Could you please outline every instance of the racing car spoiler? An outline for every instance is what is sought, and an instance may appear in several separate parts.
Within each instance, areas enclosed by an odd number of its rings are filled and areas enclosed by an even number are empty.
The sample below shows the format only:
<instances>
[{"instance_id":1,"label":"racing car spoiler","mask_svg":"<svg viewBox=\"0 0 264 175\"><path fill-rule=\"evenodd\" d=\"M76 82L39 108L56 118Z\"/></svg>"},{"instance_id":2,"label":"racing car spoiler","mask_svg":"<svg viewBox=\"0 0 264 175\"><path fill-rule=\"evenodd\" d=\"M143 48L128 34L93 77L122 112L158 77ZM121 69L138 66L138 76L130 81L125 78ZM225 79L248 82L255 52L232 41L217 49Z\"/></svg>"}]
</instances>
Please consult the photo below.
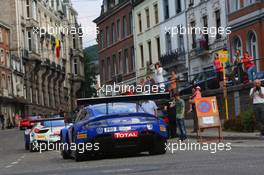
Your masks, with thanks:
<instances>
[{"instance_id":1,"label":"racing car spoiler","mask_svg":"<svg viewBox=\"0 0 264 175\"><path fill-rule=\"evenodd\" d=\"M77 99L77 105L80 106L84 106L97 104L106 103L124 102L133 102L145 100L155 100L166 99L170 99L170 94L166 92L167 93L162 93L148 94L140 95L122 96L107 97L89 98L85 98Z\"/></svg>"},{"instance_id":2,"label":"racing car spoiler","mask_svg":"<svg viewBox=\"0 0 264 175\"><path fill-rule=\"evenodd\" d=\"M51 121L64 120L64 118L62 117L58 118L47 118L39 119L31 121L31 123L36 123L40 122Z\"/></svg>"}]
</instances>

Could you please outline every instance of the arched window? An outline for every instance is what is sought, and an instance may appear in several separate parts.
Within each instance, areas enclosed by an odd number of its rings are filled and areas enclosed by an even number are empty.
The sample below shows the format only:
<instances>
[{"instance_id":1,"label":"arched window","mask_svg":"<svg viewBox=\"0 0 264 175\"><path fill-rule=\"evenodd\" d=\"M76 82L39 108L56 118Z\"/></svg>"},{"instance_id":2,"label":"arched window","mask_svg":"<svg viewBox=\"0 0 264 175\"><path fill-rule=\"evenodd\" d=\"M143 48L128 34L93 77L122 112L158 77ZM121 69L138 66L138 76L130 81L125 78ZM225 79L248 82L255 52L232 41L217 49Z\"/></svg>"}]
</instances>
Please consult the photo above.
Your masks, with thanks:
<instances>
[{"instance_id":1,"label":"arched window","mask_svg":"<svg viewBox=\"0 0 264 175\"><path fill-rule=\"evenodd\" d=\"M256 59L260 58L258 56L258 51L257 38L254 32L250 31L252 32L249 32L247 42L247 47L249 54L254 58L252 59ZM257 62L256 60L257 66L259 68L258 60Z\"/></svg>"},{"instance_id":2,"label":"arched window","mask_svg":"<svg viewBox=\"0 0 264 175\"><path fill-rule=\"evenodd\" d=\"M242 50L242 43L239 37L235 37L233 41L233 55L235 55L236 51L236 50L240 50L241 55L243 53Z\"/></svg>"}]
</instances>

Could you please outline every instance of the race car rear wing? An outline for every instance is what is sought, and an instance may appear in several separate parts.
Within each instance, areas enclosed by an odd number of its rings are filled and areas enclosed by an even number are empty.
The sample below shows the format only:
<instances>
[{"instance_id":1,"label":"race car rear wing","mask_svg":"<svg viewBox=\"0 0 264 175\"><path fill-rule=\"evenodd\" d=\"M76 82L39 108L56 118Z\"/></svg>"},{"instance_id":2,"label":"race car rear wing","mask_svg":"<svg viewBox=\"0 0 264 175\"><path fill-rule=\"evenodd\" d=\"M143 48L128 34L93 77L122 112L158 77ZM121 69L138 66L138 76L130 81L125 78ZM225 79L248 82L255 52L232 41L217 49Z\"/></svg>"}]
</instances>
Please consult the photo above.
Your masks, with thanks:
<instances>
[{"instance_id":1,"label":"race car rear wing","mask_svg":"<svg viewBox=\"0 0 264 175\"><path fill-rule=\"evenodd\" d=\"M85 106L98 104L107 103L124 102L136 102L146 100L151 100L170 99L170 94L168 93L157 93L153 94L136 95L126 96L121 96L107 97L89 98L85 98L77 99L77 105L80 106Z\"/></svg>"}]
</instances>

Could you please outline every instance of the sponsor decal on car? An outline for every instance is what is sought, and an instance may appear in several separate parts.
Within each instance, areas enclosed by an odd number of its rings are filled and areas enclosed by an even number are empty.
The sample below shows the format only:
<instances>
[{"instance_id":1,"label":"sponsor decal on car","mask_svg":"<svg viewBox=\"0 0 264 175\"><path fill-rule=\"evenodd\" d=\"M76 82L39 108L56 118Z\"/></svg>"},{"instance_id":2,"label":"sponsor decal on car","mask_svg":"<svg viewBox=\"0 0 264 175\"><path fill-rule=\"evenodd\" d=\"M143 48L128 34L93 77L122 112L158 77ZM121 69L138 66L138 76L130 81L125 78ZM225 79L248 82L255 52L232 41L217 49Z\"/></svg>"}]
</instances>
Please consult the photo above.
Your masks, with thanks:
<instances>
[{"instance_id":1,"label":"sponsor decal on car","mask_svg":"<svg viewBox=\"0 0 264 175\"><path fill-rule=\"evenodd\" d=\"M114 138L116 139L131 138L137 138L139 135L138 131L134 131L132 132L122 132L114 133Z\"/></svg>"},{"instance_id":2,"label":"sponsor decal on car","mask_svg":"<svg viewBox=\"0 0 264 175\"><path fill-rule=\"evenodd\" d=\"M87 138L87 134L83 133L78 133L77 138L79 139L83 139Z\"/></svg>"},{"instance_id":3,"label":"sponsor decal on car","mask_svg":"<svg viewBox=\"0 0 264 175\"><path fill-rule=\"evenodd\" d=\"M119 131L130 131L131 130L131 126L121 126L123 127L119 127Z\"/></svg>"},{"instance_id":4,"label":"sponsor decal on car","mask_svg":"<svg viewBox=\"0 0 264 175\"><path fill-rule=\"evenodd\" d=\"M116 132L117 130L117 128L115 127L107 127L109 128L104 128L104 132L108 133L109 132Z\"/></svg>"},{"instance_id":5,"label":"sponsor decal on car","mask_svg":"<svg viewBox=\"0 0 264 175\"><path fill-rule=\"evenodd\" d=\"M164 126L160 126L160 131L165 132L166 132L166 127Z\"/></svg>"}]
</instances>

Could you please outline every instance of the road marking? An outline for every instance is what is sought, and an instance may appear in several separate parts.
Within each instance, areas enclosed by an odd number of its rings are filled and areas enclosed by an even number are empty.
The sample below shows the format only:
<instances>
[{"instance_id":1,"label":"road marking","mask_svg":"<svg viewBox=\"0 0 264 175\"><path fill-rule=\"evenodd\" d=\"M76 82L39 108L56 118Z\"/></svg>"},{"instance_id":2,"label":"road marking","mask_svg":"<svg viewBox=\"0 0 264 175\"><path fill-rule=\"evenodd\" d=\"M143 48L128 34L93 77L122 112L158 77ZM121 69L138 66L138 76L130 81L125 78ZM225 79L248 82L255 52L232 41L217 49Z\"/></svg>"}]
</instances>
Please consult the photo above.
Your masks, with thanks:
<instances>
[{"instance_id":1,"label":"road marking","mask_svg":"<svg viewBox=\"0 0 264 175\"><path fill-rule=\"evenodd\" d=\"M21 160L25 158L25 155L24 155L22 156L15 161L6 166L5 168L10 168L17 164L21 161L23 161Z\"/></svg>"},{"instance_id":2,"label":"road marking","mask_svg":"<svg viewBox=\"0 0 264 175\"><path fill-rule=\"evenodd\" d=\"M12 162L11 165L19 164L18 163L18 161L14 161L16 162Z\"/></svg>"}]
</instances>

